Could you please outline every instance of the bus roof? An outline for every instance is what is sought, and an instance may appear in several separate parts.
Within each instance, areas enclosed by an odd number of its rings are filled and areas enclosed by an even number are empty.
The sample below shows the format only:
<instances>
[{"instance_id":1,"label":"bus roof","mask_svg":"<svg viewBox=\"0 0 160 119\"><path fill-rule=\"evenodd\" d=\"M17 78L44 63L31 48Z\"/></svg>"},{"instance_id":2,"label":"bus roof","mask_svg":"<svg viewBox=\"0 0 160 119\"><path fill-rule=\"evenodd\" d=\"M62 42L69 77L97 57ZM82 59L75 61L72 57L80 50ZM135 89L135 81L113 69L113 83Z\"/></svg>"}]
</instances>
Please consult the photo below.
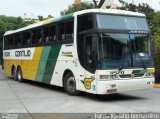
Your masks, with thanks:
<instances>
[{"instance_id":1,"label":"bus roof","mask_svg":"<svg viewBox=\"0 0 160 119\"><path fill-rule=\"evenodd\" d=\"M58 22L64 20L72 18L75 16L88 13L103 13L110 14L121 15L134 16L145 17L145 15L141 13L134 12L122 10L112 9L86 9L88 10L84 10L73 13L66 15L55 18L48 19L34 24L29 25L25 27L15 30L7 31L4 35L4 36L7 35L13 34L19 32L31 29L32 28L34 28L45 25L52 23Z\"/></svg>"},{"instance_id":2,"label":"bus roof","mask_svg":"<svg viewBox=\"0 0 160 119\"><path fill-rule=\"evenodd\" d=\"M79 15L92 12L99 13L113 14L118 15L122 15L133 16L146 17L145 14L140 13L136 12L127 11L125 10L111 9L86 9L88 10L84 10L76 12L75 13L74 15Z\"/></svg>"}]
</instances>

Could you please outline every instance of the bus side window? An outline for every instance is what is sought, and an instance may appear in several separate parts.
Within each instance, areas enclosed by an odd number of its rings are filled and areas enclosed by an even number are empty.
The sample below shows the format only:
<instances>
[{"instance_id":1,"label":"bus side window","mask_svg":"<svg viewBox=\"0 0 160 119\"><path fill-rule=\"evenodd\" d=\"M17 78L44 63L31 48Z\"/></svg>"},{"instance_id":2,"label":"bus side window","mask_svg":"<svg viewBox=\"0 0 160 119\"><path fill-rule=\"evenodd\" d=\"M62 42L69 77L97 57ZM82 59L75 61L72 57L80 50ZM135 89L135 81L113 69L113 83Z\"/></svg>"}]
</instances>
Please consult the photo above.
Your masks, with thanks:
<instances>
[{"instance_id":1,"label":"bus side window","mask_svg":"<svg viewBox=\"0 0 160 119\"><path fill-rule=\"evenodd\" d=\"M25 32L22 32L21 36L22 46L25 46L26 44L25 36Z\"/></svg>"},{"instance_id":2,"label":"bus side window","mask_svg":"<svg viewBox=\"0 0 160 119\"><path fill-rule=\"evenodd\" d=\"M13 35L13 47L17 47L17 35Z\"/></svg>"},{"instance_id":3,"label":"bus side window","mask_svg":"<svg viewBox=\"0 0 160 119\"><path fill-rule=\"evenodd\" d=\"M93 29L93 20L92 16L94 15L90 14L86 14L88 15L83 15L78 17L78 32L80 32L88 30Z\"/></svg>"},{"instance_id":4,"label":"bus side window","mask_svg":"<svg viewBox=\"0 0 160 119\"><path fill-rule=\"evenodd\" d=\"M9 44L9 42L8 44L9 36L5 36L4 39L4 48L7 49Z\"/></svg>"},{"instance_id":5,"label":"bus side window","mask_svg":"<svg viewBox=\"0 0 160 119\"><path fill-rule=\"evenodd\" d=\"M65 40L65 23L62 23L58 24L58 41L62 41Z\"/></svg>"},{"instance_id":6,"label":"bus side window","mask_svg":"<svg viewBox=\"0 0 160 119\"><path fill-rule=\"evenodd\" d=\"M44 39L47 44L49 41L49 27L47 26L48 27L44 27Z\"/></svg>"},{"instance_id":7,"label":"bus side window","mask_svg":"<svg viewBox=\"0 0 160 119\"><path fill-rule=\"evenodd\" d=\"M22 44L22 38L21 34L17 34L17 47L20 47Z\"/></svg>"},{"instance_id":8,"label":"bus side window","mask_svg":"<svg viewBox=\"0 0 160 119\"><path fill-rule=\"evenodd\" d=\"M37 32L37 37L38 43L43 43L43 29L38 29Z\"/></svg>"},{"instance_id":9,"label":"bus side window","mask_svg":"<svg viewBox=\"0 0 160 119\"><path fill-rule=\"evenodd\" d=\"M51 35L50 40L51 42L56 41L56 26L54 25L55 26L51 26L50 29L50 37Z\"/></svg>"},{"instance_id":10,"label":"bus side window","mask_svg":"<svg viewBox=\"0 0 160 119\"><path fill-rule=\"evenodd\" d=\"M66 33L66 40L73 40L73 34L74 28L73 21L69 21L71 22L66 22L66 31L65 29Z\"/></svg>"},{"instance_id":11,"label":"bus side window","mask_svg":"<svg viewBox=\"0 0 160 119\"><path fill-rule=\"evenodd\" d=\"M48 42L52 42L53 41L52 38L53 40L52 33L52 27L49 27L48 30Z\"/></svg>"},{"instance_id":12,"label":"bus side window","mask_svg":"<svg viewBox=\"0 0 160 119\"><path fill-rule=\"evenodd\" d=\"M27 45L30 45L31 43L31 33L30 32L26 32L25 35L25 41Z\"/></svg>"},{"instance_id":13,"label":"bus side window","mask_svg":"<svg viewBox=\"0 0 160 119\"><path fill-rule=\"evenodd\" d=\"M31 34L32 36L32 44L36 44L37 42L36 34L36 30L33 30Z\"/></svg>"},{"instance_id":14,"label":"bus side window","mask_svg":"<svg viewBox=\"0 0 160 119\"><path fill-rule=\"evenodd\" d=\"M9 36L8 41L8 48L12 48L14 44L13 43L13 36Z\"/></svg>"}]
</instances>

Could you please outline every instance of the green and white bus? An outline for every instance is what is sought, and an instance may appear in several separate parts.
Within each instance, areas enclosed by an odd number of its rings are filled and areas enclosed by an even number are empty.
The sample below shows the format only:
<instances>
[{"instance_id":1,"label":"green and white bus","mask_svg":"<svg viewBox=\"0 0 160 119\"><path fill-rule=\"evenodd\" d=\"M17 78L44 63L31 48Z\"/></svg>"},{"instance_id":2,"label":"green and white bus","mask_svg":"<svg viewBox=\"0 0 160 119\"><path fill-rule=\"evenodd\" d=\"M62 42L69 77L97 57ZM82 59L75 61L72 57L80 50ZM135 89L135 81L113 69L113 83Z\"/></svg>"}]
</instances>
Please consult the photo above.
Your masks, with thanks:
<instances>
[{"instance_id":1,"label":"green and white bus","mask_svg":"<svg viewBox=\"0 0 160 119\"><path fill-rule=\"evenodd\" d=\"M132 90L148 89L153 87L155 78L154 77L154 68L152 59L151 34L147 22L145 14L119 10L105 9L90 9L77 12L64 16L43 21L17 30L9 31L4 34L4 47L3 51L4 69L5 75L13 78L21 82L25 79L63 87L68 94L73 95L77 95L79 91L82 91L94 94L109 94Z\"/></svg>"}]
</instances>

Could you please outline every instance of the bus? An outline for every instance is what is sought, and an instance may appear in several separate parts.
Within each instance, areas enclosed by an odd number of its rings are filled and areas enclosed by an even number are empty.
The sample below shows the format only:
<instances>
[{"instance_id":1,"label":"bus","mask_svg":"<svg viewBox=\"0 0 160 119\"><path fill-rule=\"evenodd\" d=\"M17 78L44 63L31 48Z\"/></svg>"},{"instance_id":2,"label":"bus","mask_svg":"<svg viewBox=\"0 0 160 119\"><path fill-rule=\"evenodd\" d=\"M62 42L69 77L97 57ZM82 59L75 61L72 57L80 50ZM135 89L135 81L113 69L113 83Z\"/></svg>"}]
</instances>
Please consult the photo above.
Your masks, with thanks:
<instances>
[{"instance_id":1,"label":"bus","mask_svg":"<svg viewBox=\"0 0 160 119\"><path fill-rule=\"evenodd\" d=\"M104 95L136 90L149 89L153 87L155 79L154 74L155 70L152 58L152 42L151 33L144 14L133 12L120 10L106 9L90 9L80 11L56 18L50 19L15 30L11 31L7 31L4 35L3 49L4 71L5 75L21 82L25 79L26 80L41 82L47 84L63 87L69 95L78 95L80 91L94 94Z\"/></svg>"}]
</instances>

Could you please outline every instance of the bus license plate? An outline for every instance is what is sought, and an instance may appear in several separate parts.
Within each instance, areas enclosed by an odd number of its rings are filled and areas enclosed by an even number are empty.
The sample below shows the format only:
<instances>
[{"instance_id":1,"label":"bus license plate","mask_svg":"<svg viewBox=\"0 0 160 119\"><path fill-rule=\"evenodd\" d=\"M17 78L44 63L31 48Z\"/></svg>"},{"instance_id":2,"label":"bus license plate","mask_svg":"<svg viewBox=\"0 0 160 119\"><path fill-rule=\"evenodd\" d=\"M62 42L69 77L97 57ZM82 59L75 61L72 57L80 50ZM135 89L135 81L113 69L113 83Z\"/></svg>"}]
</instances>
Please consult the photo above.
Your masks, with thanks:
<instances>
[{"instance_id":1,"label":"bus license plate","mask_svg":"<svg viewBox=\"0 0 160 119\"><path fill-rule=\"evenodd\" d=\"M117 91L117 89L111 89L107 90L107 93L116 93Z\"/></svg>"}]
</instances>

